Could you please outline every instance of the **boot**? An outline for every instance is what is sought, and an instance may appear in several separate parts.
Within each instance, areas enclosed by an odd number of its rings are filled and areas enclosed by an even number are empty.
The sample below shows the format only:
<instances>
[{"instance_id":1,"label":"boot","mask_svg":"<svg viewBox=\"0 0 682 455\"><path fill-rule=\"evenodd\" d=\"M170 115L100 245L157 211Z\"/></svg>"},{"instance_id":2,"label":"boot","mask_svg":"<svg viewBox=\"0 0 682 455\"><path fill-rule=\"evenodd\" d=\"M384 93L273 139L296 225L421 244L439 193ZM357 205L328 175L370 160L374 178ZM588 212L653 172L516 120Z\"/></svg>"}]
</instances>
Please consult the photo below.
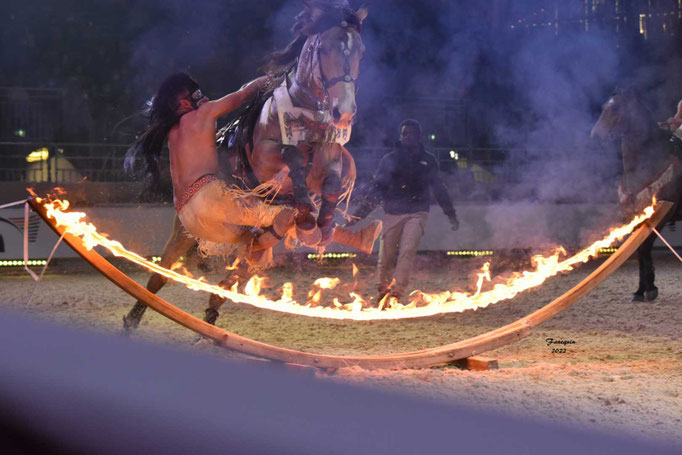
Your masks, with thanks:
<instances>
[{"instance_id":1,"label":"boot","mask_svg":"<svg viewBox=\"0 0 682 455\"><path fill-rule=\"evenodd\" d=\"M215 320L216 322L218 315L219 317L219 312L215 309L210 307L205 310L205 312L204 321L212 325L215 325Z\"/></svg>"},{"instance_id":2,"label":"boot","mask_svg":"<svg viewBox=\"0 0 682 455\"><path fill-rule=\"evenodd\" d=\"M336 226L333 236L333 241L345 245L350 246L366 254L371 254L375 242L382 230L382 223L380 220L376 220L360 230L355 232L339 226Z\"/></svg>"}]
</instances>

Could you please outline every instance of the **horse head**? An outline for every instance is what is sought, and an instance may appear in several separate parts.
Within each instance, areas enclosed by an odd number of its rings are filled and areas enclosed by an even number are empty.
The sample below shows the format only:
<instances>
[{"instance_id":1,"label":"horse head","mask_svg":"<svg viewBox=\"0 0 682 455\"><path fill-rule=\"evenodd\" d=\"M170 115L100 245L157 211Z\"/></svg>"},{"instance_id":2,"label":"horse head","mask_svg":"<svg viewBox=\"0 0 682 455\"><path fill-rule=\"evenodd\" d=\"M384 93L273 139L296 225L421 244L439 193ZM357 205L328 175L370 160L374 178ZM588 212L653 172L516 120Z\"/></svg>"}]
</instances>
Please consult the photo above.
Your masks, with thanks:
<instances>
[{"instance_id":1,"label":"horse head","mask_svg":"<svg viewBox=\"0 0 682 455\"><path fill-rule=\"evenodd\" d=\"M296 68L296 81L315 103L317 108L328 111L335 126L342 128L349 128L357 109L355 98L360 61L365 51L361 36L361 24L367 16L367 8L363 6L356 11L351 10L345 1L334 4L317 0L307 2L305 11L296 19L300 21L302 15L308 23L299 29L298 33L305 37Z\"/></svg>"},{"instance_id":2,"label":"horse head","mask_svg":"<svg viewBox=\"0 0 682 455\"><path fill-rule=\"evenodd\" d=\"M592 129L590 134L590 138L611 141L620 140L627 135L631 137L644 137L650 134L652 123L651 115L646 107L641 101L634 89L629 88L625 89L616 89L607 101L603 104L601 115Z\"/></svg>"}]
</instances>

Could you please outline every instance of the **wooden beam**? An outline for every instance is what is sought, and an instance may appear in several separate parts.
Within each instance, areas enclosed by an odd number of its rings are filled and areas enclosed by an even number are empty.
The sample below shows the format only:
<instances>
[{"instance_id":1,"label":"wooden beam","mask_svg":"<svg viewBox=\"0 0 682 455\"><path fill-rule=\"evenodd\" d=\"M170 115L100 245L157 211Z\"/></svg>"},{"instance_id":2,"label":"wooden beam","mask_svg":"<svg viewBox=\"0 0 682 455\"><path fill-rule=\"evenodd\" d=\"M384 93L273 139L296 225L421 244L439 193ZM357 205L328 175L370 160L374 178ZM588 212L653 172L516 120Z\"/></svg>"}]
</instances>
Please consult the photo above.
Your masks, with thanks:
<instances>
[{"instance_id":1,"label":"wooden beam","mask_svg":"<svg viewBox=\"0 0 682 455\"><path fill-rule=\"evenodd\" d=\"M425 367L442 364L469 357L510 344L528 336L532 328L569 307L611 274L635 251L651 232L651 227L657 225L672 207L671 203L660 201L652 218L637 229L620 248L589 276L566 293L535 312L510 324L480 335L448 345L413 352L385 355L363 356L341 356L309 353L282 348L255 341L223 330L183 311L147 290L115 267L95 251L87 249L79 237L66 234L63 239L81 256L108 279L132 296L166 317L208 338L212 339L225 348L272 360L321 368L339 368L356 366L367 369L399 369ZM65 229L55 225L47 216L42 205L32 199L30 203L33 208L60 237Z\"/></svg>"}]
</instances>

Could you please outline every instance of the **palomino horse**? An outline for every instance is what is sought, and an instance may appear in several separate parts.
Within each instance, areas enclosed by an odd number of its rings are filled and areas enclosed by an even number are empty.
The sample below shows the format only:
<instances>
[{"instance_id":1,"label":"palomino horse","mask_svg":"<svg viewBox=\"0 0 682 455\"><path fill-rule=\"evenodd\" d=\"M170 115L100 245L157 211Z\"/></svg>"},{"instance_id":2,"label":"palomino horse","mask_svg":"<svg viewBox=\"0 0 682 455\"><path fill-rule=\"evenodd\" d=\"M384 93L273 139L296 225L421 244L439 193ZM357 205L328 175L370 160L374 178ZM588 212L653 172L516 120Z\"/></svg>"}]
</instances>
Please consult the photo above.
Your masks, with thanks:
<instances>
[{"instance_id":1,"label":"palomino horse","mask_svg":"<svg viewBox=\"0 0 682 455\"><path fill-rule=\"evenodd\" d=\"M658 200L666 200L677 204L679 210L682 196L682 165L679 160L679 146L677 138L671 138L671 134L659 128L646 107L632 89L616 91L603 106L601 115L591 131L591 137L611 141L619 141L622 155L623 171L618 191L621 207L626 214L638 211L649 205L654 194ZM654 283L655 276L652 255L652 247L657 235L652 234L638 249L639 273L639 285L631 300L635 301L654 300L658 295L658 290ZM676 218L674 206L667 218L657 228Z\"/></svg>"},{"instance_id":2,"label":"palomino horse","mask_svg":"<svg viewBox=\"0 0 682 455\"><path fill-rule=\"evenodd\" d=\"M340 198L350 198L355 178L355 165L352 157L343 145L350 139L352 121L356 111L355 93L360 61L365 50L360 34L361 24L368 14L365 6L354 12L345 0L331 1L307 0L303 11L297 15L294 27L295 38L284 50L271 54L267 70L271 74L285 76L281 85L253 101L237 120L220 131L218 141L227 156L224 173L252 188L273 181L278 181L278 202L291 204L298 208L292 235L307 247L323 247L333 240L369 252L380 231L380 224L372 224L356 234L334 225L333 216ZM176 215L173 230L162 254L160 265L169 267L195 244L195 240L188 236ZM136 328L146 308L139 300L124 319L124 329ZM225 300L211 295L205 319L212 324L218 316L217 310ZM242 281L248 272L243 260L241 266L220 283L228 288L237 280ZM147 289L156 293L166 284L166 278L155 274L148 280ZM310 200L310 193L321 199L317 204ZM316 206L320 207L315 217Z\"/></svg>"}]
</instances>

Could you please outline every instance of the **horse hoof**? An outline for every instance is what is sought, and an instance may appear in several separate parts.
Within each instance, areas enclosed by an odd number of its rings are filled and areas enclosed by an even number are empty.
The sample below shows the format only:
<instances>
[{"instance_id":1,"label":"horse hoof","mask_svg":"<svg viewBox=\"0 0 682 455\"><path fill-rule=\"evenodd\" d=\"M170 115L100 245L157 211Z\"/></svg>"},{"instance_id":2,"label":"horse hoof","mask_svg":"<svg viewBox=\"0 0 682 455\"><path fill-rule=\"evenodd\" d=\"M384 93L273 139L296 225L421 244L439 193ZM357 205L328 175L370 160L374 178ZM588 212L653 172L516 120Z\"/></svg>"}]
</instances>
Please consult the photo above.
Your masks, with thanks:
<instances>
[{"instance_id":1,"label":"horse hoof","mask_svg":"<svg viewBox=\"0 0 682 455\"><path fill-rule=\"evenodd\" d=\"M644 295L642 294L633 294L632 299L631 297L631 302L640 302L644 301Z\"/></svg>"},{"instance_id":2,"label":"horse hoof","mask_svg":"<svg viewBox=\"0 0 682 455\"><path fill-rule=\"evenodd\" d=\"M649 291L645 291L644 296L644 300L648 301L652 301L656 299L658 296L658 290L659 289L655 288Z\"/></svg>"},{"instance_id":3,"label":"horse hoof","mask_svg":"<svg viewBox=\"0 0 682 455\"><path fill-rule=\"evenodd\" d=\"M297 225L296 230L296 236L301 243L306 246L311 247L316 247L320 242L322 238L322 234L316 226L314 230L302 230Z\"/></svg>"}]
</instances>

